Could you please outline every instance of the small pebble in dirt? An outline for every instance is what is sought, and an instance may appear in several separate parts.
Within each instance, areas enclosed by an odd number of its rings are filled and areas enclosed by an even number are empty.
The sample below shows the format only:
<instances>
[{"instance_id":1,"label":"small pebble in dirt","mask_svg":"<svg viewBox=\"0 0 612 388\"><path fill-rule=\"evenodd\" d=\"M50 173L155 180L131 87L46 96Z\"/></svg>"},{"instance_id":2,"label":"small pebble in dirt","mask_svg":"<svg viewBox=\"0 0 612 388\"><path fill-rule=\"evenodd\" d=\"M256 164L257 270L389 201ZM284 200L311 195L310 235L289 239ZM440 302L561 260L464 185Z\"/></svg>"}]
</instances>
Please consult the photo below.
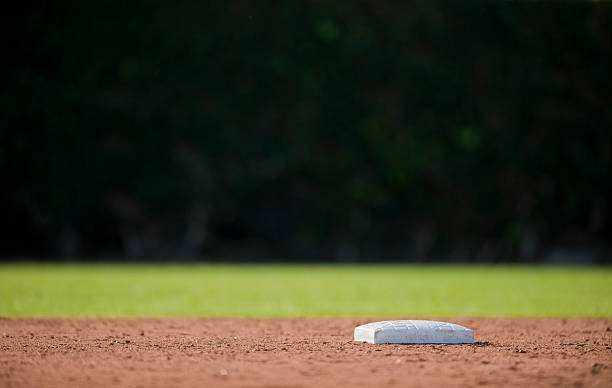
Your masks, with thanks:
<instances>
[{"instance_id":1,"label":"small pebble in dirt","mask_svg":"<svg viewBox=\"0 0 612 388\"><path fill-rule=\"evenodd\" d=\"M125 342L126 344L132 342L130 340L126 340Z\"/></svg>"},{"instance_id":2,"label":"small pebble in dirt","mask_svg":"<svg viewBox=\"0 0 612 388\"><path fill-rule=\"evenodd\" d=\"M236 340L239 338L236 336L232 337Z\"/></svg>"},{"instance_id":3,"label":"small pebble in dirt","mask_svg":"<svg viewBox=\"0 0 612 388\"><path fill-rule=\"evenodd\" d=\"M401 358L400 360L399 358L395 360L396 365L397 364L401 363Z\"/></svg>"},{"instance_id":4,"label":"small pebble in dirt","mask_svg":"<svg viewBox=\"0 0 612 388\"><path fill-rule=\"evenodd\" d=\"M220 372L221 375L224 376L228 375L228 371L225 369L221 369Z\"/></svg>"},{"instance_id":5,"label":"small pebble in dirt","mask_svg":"<svg viewBox=\"0 0 612 388\"><path fill-rule=\"evenodd\" d=\"M522 349L518 349L517 348L516 353L527 353L527 351Z\"/></svg>"}]
</instances>

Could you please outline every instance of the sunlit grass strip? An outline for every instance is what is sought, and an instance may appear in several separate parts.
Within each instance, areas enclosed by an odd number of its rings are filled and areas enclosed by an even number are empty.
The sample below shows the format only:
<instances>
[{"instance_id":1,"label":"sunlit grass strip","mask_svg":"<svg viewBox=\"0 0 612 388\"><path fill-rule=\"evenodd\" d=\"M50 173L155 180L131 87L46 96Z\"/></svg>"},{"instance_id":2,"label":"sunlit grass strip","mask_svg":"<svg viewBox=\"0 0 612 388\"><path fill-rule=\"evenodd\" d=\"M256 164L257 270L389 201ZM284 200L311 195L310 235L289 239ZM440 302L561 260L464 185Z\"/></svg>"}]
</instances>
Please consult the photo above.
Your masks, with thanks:
<instances>
[{"instance_id":1,"label":"sunlit grass strip","mask_svg":"<svg viewBox=\"0 0 612 388\"><path fill-rule=\"evenodd\" d=\"M607 267L485 266L455 265L182 265L61 264L0 264L0 316L208 316L253 317L342 316L379 316L412 318L438 316L556 317L584 316L597 317L612 317L612 269Z\"/></svg>"}]
</instances>

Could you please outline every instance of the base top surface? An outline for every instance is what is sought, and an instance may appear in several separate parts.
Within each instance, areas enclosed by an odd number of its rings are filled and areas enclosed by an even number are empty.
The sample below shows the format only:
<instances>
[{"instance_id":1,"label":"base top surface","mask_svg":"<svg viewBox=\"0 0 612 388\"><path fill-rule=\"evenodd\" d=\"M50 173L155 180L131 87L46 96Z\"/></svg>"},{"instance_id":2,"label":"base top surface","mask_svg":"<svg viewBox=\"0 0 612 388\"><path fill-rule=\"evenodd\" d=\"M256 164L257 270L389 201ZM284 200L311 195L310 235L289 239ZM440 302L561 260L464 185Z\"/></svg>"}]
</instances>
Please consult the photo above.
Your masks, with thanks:
<instances>
[{"instance_id":1,"label":"base top surface","mask_svg":"<svg viewBox=\"0 0 612 388\"><path fill-rule=\"evenodd\" d=\"M473 331L465 327L451 323L438 321L418 320L396 320L394 321L386 321L374 322L362 325L355 328L354 337L355 341L363 341L376 344L387 343L403 343L408 344L412 343L421 344L447 344L474 343Z\"/></svg>"}]
</instances>

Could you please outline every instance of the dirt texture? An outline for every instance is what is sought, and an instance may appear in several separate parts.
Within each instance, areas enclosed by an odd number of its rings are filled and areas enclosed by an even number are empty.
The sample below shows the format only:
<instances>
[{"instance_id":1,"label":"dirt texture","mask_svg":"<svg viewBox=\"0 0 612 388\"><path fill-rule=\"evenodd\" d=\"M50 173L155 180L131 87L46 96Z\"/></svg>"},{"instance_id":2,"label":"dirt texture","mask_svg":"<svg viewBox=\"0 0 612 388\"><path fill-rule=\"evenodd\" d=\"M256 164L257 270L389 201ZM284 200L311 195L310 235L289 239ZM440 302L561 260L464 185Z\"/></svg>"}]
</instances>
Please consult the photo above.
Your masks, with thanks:
<instances>
[{"instance_id":1,"label":"dirt texture","mask_svg":"<svg viewBox=\"0 0 612 388\"><path fill-rule=\"evenodd\" d=\"M38 319L5 319L0 319L0 386L5 387L220 387L315 387L348 386L354 387L387 386L426 387L449 386L612 387L612 319L438 319L463 325L474 330L476 343L472 345L376 345L353 342L353 330L356 325L382 319L318 318L298 319Z\"/></svg>"}]
</instances>

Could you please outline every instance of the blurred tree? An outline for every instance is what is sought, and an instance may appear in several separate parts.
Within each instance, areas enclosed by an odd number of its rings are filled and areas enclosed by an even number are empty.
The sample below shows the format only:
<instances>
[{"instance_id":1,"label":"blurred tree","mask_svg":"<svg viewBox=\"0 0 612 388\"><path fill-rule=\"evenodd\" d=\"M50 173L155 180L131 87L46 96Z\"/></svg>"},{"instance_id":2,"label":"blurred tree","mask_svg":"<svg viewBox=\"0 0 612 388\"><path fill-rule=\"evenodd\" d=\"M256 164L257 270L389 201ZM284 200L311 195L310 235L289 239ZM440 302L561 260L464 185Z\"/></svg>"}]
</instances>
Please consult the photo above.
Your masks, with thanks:
<instances>
[{"instance_id":1,"label":"blurred tree","mask_svg":"<svg viewBox=\"0 0 612 388\"><path fill-rule=\"evenodd\" d=\"M575 249L603 260L610 260L612 118L611 107L612 6L596 3L391 2L327 3L196 2L62 2L29 4L7 17L6 36L10 36L2 101L0 167L5 187L0 194L4 214L2 255L123 256L127 258L186 258L393 259L530 260L544 257L554 249Z\"/></svg>"}]
</instances>

